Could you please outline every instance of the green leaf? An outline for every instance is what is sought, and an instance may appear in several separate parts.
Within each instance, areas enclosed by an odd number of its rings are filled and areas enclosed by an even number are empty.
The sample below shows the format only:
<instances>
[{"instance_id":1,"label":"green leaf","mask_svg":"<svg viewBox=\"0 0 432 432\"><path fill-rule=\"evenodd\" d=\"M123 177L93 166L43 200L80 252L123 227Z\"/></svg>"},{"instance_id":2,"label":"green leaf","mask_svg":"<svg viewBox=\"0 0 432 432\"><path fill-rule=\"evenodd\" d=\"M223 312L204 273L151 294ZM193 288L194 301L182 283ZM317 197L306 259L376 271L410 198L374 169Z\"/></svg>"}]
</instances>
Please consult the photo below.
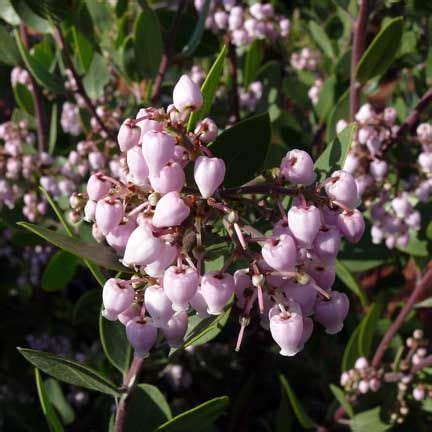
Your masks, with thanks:
<instances>
[{"instance_id":1,"label":"green leaf","mask_svg":"<svg viewBox=\"0 0 432 432\"><path fill-rule=\"evenodd\" d=\"M105 60L103 56L98 53L94 53L92 61L87 73L83 79L83 85L87 93L91 99L98 99L104 95L105 87L109 82L110 76L109 70Z\"/></svg>"},{"instance_id":2,"label":"green leaf","mask_svg":"<svg viewBox=\"0 0 432 432\"><path fill-rule=\"evenodd\" d=\"M430 297L416 304L415 305L414 307L417 308L431 308L432 306L432 297Z\"/></svg>"},{"instance_id":3,"label":"green leaf","mask_svg":"<svg viewBox=\"0 0 432 432\"><path fill-rule=\"evenodd\" d=\"M378 300L378 301L371 306L366 316L362 320L360 327L358 343L359 345L359 352L361 356L368 358L371 352L374 337L380 317L382 309L382 302Z\"/></svg>"},{"instance_id":4,"label":"green leaf","mask_svg":"<svg viewBox=\"0 0 432 432\"><path fill-rule=\"evenodd\" d=\"M345 119L349 118L350 111L349 102L349 89L344 92L340 98L339 98L331 112L329 113L327 126L326 129L326 141L330 142L334 140L336 136L336 127L338 120Z\"/></svg>"},{"instance_id":5,"label":"green leaf","mask_svg":"<svg viewBox=\"0 0 432 432\"><path fill-rule=\"evenodd\" d=\"M361 326L361 322L356 328L351 335L349 340L345 348L341 365L342 373L350 369L354 366L355 361L360 357L359 348L359 335Z\"/></svg>"},{"instance_id":6,"label":"green leaf","mask_svg":"<svg viewBox=\"0 0 432 432\"><path fill-rule=\"evenodd\" d=\"M18 64L20 60L20 56L15 40L13 39L4 25L0 24L0 38L1 42L0 47L0 62L12 66L14 66Z\"/></svg>"},{"instance_id":7,"label":"green leaf","mask_svg":"<svg viewBox=\"0 0 432 432\"><path fill-rule=\"evenodd\" d=\"M20 24L20 18L15 11L12 5L11 4L10 0L2 0L0 3L0 17L9 24L13 26L16 26Z\"/></svg>"},{"instance_id":8,"label":"green leaf","mask_svg":"<svg viewBox=\"0 0 432 432\"><path fill-rule=\"evenodd\" d=\"M77 257L66 252L62 251L58 251L52 256L45 269L42 276L42 281L41 281L43 290L49 292L62 291L74 277L78 263Z\"/></svg>"},{"instance_id":9,"label":"green leaf","mask_svg":"<svg viewBox=\"0 0 432 432\"><path fill-rule=\"evenodd\" d=\"M46 352L17 347L18 350L24 357L28 361L34 366L49 375L63 382L108 394L116 397L120 395L115 385L96 371L88 367L74 361Z\"/></svg>"},{"instance_id":10,"label":"green leaf","mask_svg":"<svg viewBox=\"0 0 432 432\"><path fill-rule=\"evenodd\" d=\"M71 29L74 42L75 50L77 54L81 68L84 73L87 73L89 69L92 62L94 52L92 43L85 35L74 26Z\"/></svg>"},{"instance_id":11,"label":"green leaf","mask_svg":"<svg viewBox=\"0 0 432 432\"><path fill-rule=\"evenodd\" d=\"M201 90L203 97L203 106L197 111L193 112L190 116L187 127L187 131L192 131L195 127L198 121L205 117L210 111L211 106L220 81L220 78L223 72L225 59L227 51L227 47L225 44L212 66L201 88Z\"/></svg>"},{"instance_id":12,"label":"green leaf","mask_svg":"<svg viewBox=\"0 0 432 432\"><path fill-rule=\"evenodd\" d=\"M367 297L361 286L358 283L354 276L344 264L340 260L336 260L336 274L338 277L344 284L347 287L354 293L358 296L363 307L367 307L368 303Z\"/></svg>"},{"instance_id":13,"label":"green leaf","mask_svg":"<svg viewBox=\"0 0 432 432\"><path fill-rule=\"evenodd\" d=\"M181 53L183 57L190 57L198 46L204 33L206 20L209 13L210 8L211 0L206 0L199 14L199 19L198 17L197 23L191 36L189 40L183 49Z\"/></svg>"},{"instance_id":14,"label":"green leaf","mask_svg":"<svg viewBox=\"0 0 432 432\"><path fill-rule=\"evenodd\" d=\"M255 175L263 166L271 138L271 130L270 119L268 113L262 113L250 117L236 124L219 135L211 147L211 151L218 157L224 159L226 166L226 173L224 184L226 187L239 186L252 179Z\"/></svg>"},{"instance_id":15,"label":"green leaf","mask_svg":"<svg viewBox=\"0 0 432 432\"><path fill-rule=\"evenodd\" d=\"M152 432L160 425L172 419L171 410L165 398L158 388L152 385L146 384L141 384L136 386L131 394L128 398L127 407L127 414L124 429L125 432L134 432L138 431L145 432Z\"/></svg>"},{"instance_id":16,"label":"green leaf","mask_svg":"<svg viewBox=\"0 0 432 432\"><path fill-rule=\"evenodd\" d=\"M103 350L110 363L123 374L123 373L127 372L129 366L131 355L131 347L126 337L125 328L120 322L107 320L100 313L99 318L99 330L100 338Z\"/></svg>"},{"instance_id":17,"label":"green leaf","mask_svg":"<svg viewBox=\"0 0 432 432\"><path fill-rule=\"evenodd\" d=\"M263 50L262 41L256 38L249 46L247 50L245 61L244 73L243 82L243 86L245 89L255 80L263 59Z\"/></svg>"},{"instance_id":18,"label":"green leaf","mask_svg":"<svg viewBox=\"0 0 432 432\"><path fill-rule=\"evenodd\" d=\"M180 414L158 427L154 432L199 432L204 430L214 422L227 408L229 403L229 399L227 396L223 396L212 399L189 410Z\"/></svg>"},{"instance_id":19,"label":"green leaf","mask_svg":"<svg viewBox=\"0 0 432 432\"><path fill-rule=\"evenodd\" d=\"M100 289L94 288L82 294L77 301L74 306L72 314L72 321L73 325L86 324L84 325L92 324L96 325L97 323L100 311L101 295Z\"/></svg>"},{"instance_id":20,"label":"green leaf","mask_svg":"<svg viewBox=\"0 0 432 432\"><path fill-rule=\"evenodd\" d=\"M60 415L64 424L69 425L75 421L75 414L71 406L65 397L60 385L54 378L49 378L44 382L45 386L46 392L52 404Z\"/></svg>"},{"instance_id":21,"label":"green leaf","mask_svg":"<svg viewBox=\"0 0 432 432\"><path fill-rule=\"evenodd\" d=\"M135 56L135 48L134 41L133 37L130 35L125 38L120 49L120 56L121 66L128 80L137 82L141 80L138 70L137 62Z\"/></svg>"},{"instance_id":22,"label":"green leaf","mask_svg":"<svg viewBox=\"0 0 432 432\"><path fill-rule=\"evenodd\" d=\"M50 122L49 144L49 154L53 154L54 152L57 140L58 130L58 106L56 103L52 103L51 117Z\"/></svg>"},{"instance_id":23,"label":"green leaf","mask_svg":"<svg viewBox=\"0 0 432 432\"><path fill-rule=\"evenodd\" d=\"M134 45L135 59L141 78L154 78L158 71L163 52L163 42L159 18L152 8L144 0L142 7L143 11L139 14L134 27Z\"/></svg>"},{"instance_id":24,"label":"green leaf","mask_svg":"<svg viewBox=\"0 0 432 432\"><path fill-rule=\"evenodd\" d=\"M188 329L185 338L185 342L181 348L185 348L189 346L197 346L208 342L216 337L224 328L229 318L232 307L232 300L225 309L225 311L221 314L216 316L212 316L202 319L196 315L189 318Z\"/></svg>"},{"instance_id":25,"label":"green leaf","mask_svg":"<svg viewBox=\"0 0 432 432\"><path fill-rule=\"evenodd\" d=\"M58 247L72 254L89 260L107 269L108 269L130 273L131 270L121 265L116 254L114 253L112 249L101 244L90 244L76 238L69 237L41 226L36 225L25 222L19 222L18 225L32 232Z\"/></svg>"},{"instance_id":26,"label":"green leaf","mask_svg":"<svg viewBox=\"0 0 432 432\"><path fill-rule=\"evenodd\" d=\"M27 3L30 0L10 0L10 2L13 6L14 9L19 16L23 23L27 26L41 33L47 33L51 31L52 27L48 21L42 18L38 15L34 13Z\"/></svg>"},{"instance_id":27,"label":"green leaf","mask_svg":"<svg viewBox=\"0 0 432 432\"><path fill-rule=\"evenodd\" d=\"M345 410L348 415L348 416L352 418L354 416L354 412L352 407L350 403L345 396L345 394L343 390L339 387L335 385L331 384L329 385L330 389L335 397L339 403Z\"/></svg>"},{"instance_id":28,"label":"green leaf","mask_svg":"<svg viewBox=\"0 0 432 432\"><path fill-rule=\"evenodd\" d=\"M314 167L321 175L320 180L328 176L334 171L342 169L349 150L351 146L352 139L356 126L353 122L345 128L335 139L332 143L327 146L315 163Z\"/></svg>"},{"instance_id":29,"label":"green leaf","mask_svg":"<svg viewBox=\"0 0 432 432\"><path fill-rule=\"evenodd\" d=\"M310 32L312 37L316 43L322 50L327 56L333 59L335 58L335 54L332 42L324 30L322 25L318 25L315 21L310 21L308 25Z\"/></svg>"},{"instance_id":30,"label":"green leaf","mask_svg":"<svg viewBox=\"0 0 432 432\"><path fill-rule=\"evenodd\" d=\"M64 430L62 425L55 411L49 398L44 384L41 377L39 370L35 368L35 376L38 395L42 410L49 427L49 430L55 432L60 432Z\"/></svg>"},{"instance_id":31,"label":"green leaf","mask_svg":"<svg viewBox=\"0 0 432 432\"><path fill-rule=\"evenodd\" d=\"M384 74L388 68L393 62L398 52L403 32L403 17L398 17L389 21L374 39L359 61L356 71L356 79L363 84L372 78Z\"/></svg>"},{"instance_id":32,"label":"green leaf","mask_svg":"<svg viewBox=\"0 0 432 432\"><path fill-rule=\"evenodd\" d=\"M45 66L35 58L33 58L25 47L22 42L18 31L14 29L15 38L19 51L24 62L27 68L32 75L35 79L40 85L45 87L49 90L55 93L64 93L64 87L62 82L59 77L49 72L49 70L45 68Z\"/></svg>"},{"instance_id":33,"label":"green leaf","mask_svg":"<svg viewBox=\"0 0 432 432\"><path fill-rule=\"evenodd\" d=\"M59 23L67 17L68 13L68 5L70 8L70 1L48 0L25 0L26 5L37 15L47 20L48 22L53 21Z\"/></svg>"},{"instance_id":34,"label":"green leaf","mask_svg":"<svg viewBox=\"0 0 432 432\"><path fill-rule=\"evenodd\" d=\"M293 409L295 415L301 426L305 429L315 429L316 425L313 421L308 415L304 409L301 403L297 397L294 391L287 380L283 374L279 374L279 379L281 386L283 392L285 393L289 400Z\"/></svg>"},{"instance_id":35,"label":"green leaf","mask_svg":"<svg viewBox=\"0 0 432 432\"><path fill-rule=\"evenodd\" d=\"M26 86L18 82L13 88L14 97L19 107L30 115L34 116L35 111L32 93L30 92Z\"/></svg>"},{"instance_id":36,"label":"green leaf","mask_svg":"<svg viewBox=\"0 0 432 432\"><path fill-rule=\"evenodd\" d=\"M354 416L350 422L350 425L352 432L383 432L389 430L391 426L383 422L380 417L380 407L377 407L370 410L361 413Z\"/></svg>"},{"instance_id":37,"label":"green leaf","mask_svg":"<svg viewBox=\"0 0 432 432\"><path fill-rule=\"evenodd\" d=\"M334 106L335 102L335 97L336 85L337 81L335 76L331 76L330 78L326 79L319 94L318 102L315 108L318 115L321 120L325 120L331 111Z\"/></svg>"}]
</instances>

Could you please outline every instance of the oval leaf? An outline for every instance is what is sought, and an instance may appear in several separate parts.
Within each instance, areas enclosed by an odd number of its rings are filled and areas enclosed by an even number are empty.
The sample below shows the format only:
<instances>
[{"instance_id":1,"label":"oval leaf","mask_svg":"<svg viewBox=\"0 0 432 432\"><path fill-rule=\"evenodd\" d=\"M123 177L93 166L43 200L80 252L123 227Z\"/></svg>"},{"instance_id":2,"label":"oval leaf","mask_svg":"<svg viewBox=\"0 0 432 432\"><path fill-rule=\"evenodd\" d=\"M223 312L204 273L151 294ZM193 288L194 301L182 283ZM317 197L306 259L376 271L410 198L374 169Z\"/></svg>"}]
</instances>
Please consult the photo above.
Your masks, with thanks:
<instances>
[{"instance_id":1,"label":"oval leaf","mask_svg":"<svg viewBox=\"0 0 432 432\"><path fill-rule=\"evenodd\" d=\"M286 378L280 373L279 379L282 389L284 393L288 398L290 402L297 419L301 425L305 429L315 429L316 427L315 423L311 419L307 414L304 409Z\"/></svg>"},{"instance_id":2,"label":"oval leaf","mask_svg":"<svg viewBox=\"0 0 432 432\"><path fill-rule=\"evenodd\" d=\"M270 144L271 132L270 118L268 113L262 113L248 118L239 122L219 135L211 147L212 152L218 157L224 159L226 166L226 176L224 180L224 185L228 187L239 186L254 178L256 173L262 168L266 157L268 148Z\"/></svg>"},{"instance_id":3,"label":"oval leaf","mask_svg":"<svg viewBox=\"0 0 432 432\"><path fill-rule=\"evenodd\" d=\"M18 350L24 357L28 361L34 366L49 375L63 382L108 394L116 397L120 395L114 384L94 370L77 362L46 352L23 348L18 347Z\"/></svg>"},{"instance_id":4,"label":"oval leaf","mask_svg":"<svg viewBox=\"0 0 432 432\"><path fill-rule=\"evenodd\" d=\"M351 405L345 396L345 394L343 390L339 387L335 385L331 384L330 385L330 389L335 397L339 403L345 410L349 416L349 417L353 417L354 413L353 409Z\"/></svg>"},{"instance_id":5,"label":"oval leaf","mask_svg":"<svg viewBox=\"0 0 432 432\"><path fill-rule=\"evenodd\" d=\"M49 292L60 291L64 289L72 279L76 271L78 262L78 258L75 256L63 251L59 251L52 256L43 273L42 278L42 287L44 290Z\"/></svg>"},{"instance_id":6,"label":"oval leaf","mask_svg":"<svg viewBox=\"0 0 432 432\"><path fill-rule=\"evenodd\" d=\"M351 290L352 292L358 296L363 307L366 307L368 303L367 297L362 288L349 270L343 263L336 259L336 274L341 281L343 282L345 286Z\"/></svg>"},{"instance_id":7,"label":"oval leaf","mask_svg":"<svg viewBox=\"0 0 432 432\"><path fill-rule=\"evenodd\" d=\"M403 21L402 17L398 17L387 23L374 39L359 61L356 71L356 79L362 83L366 83L370 79L383 74L393 62L398 52L403 32Z\"/></svg>"},{"instance_id":8,"label":"oval leaf","mask_svg":"<svg viewBox=\"0 0 432 432\"><path fill-rule=\"evenodd\" d=\"M86 259L108 269L130 273L131 270L121 265L115 252L110 248L101 244L90 244L76 238L69 237L41 226L36 225L25 222L19 222L18 225L32 232L58 247L72 254Z\"/></svg>"},{"instance_id":9,"label":"oval leaf","mask_svg":"<svg viewBox=\"0 0 432 432\"><path fill-rule=\"evenodd\" d=\"M192 113L188 121L187 130L192 131L195 127L198 121L203 118L209 113L216 91L219 85L220 78L223 72L225 58L227 51L227 47L225 44L212 66L201 88L201 90L203 97L203 106L197 111Z\"/></svg>"},{"instance_id":10,"label":"oval leaf","mask_svg":"<svg viewBox=\"0 0 432 432\"><path fill-rule=\"evenodd\" d=\"M367 357L370 355L373 341L375 333L377 328L381 313L382 306L382 302L378 301L370 307L370 308L367 314L363 319L361 323L358 342L359 346L359 352L362 356Z\"/></svg>"},{"instance_id":11,"label":"oval leaf","mask_svg":"<svg viewBox=\"0 0 432 432\"><path fill-rule=\"evenodd\" d=\"M172 432L189 432L191 431L198 432L205 429L209 426L227 409L229 402L229 398L226 396L216 398L212 399L192 409L182 413L158 427L155 431Z\"/></svg>"}]
</instances>

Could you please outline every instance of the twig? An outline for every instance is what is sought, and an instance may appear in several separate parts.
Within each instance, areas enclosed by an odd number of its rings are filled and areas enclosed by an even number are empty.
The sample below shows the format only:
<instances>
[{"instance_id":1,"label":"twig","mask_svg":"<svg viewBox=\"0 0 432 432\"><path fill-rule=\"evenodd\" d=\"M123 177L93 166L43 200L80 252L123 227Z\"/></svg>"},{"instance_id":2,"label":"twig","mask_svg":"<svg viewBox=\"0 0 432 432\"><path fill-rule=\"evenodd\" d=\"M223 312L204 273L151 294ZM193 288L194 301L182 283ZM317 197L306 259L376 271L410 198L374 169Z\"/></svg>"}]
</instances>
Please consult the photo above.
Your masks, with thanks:
<instances>
[{"instance_id":1,"label":"twig","mask_svg":"<svg viewBox=\"0 0 432 432\"><path fill-rule=\"evenodd\" d=\"M232 79L232 114L234 122L238 122L240 119L240 108L239 104L238 83L238 73L237 56L235 46L231 43L229 43L228 56L231 67Z\"/></svg>"},{"instance_id":2,"label":"twig","mask_svg":"<svg viewBox=\"0 0 432 432\"><path fill-rule=\"evenodd\" d=\"M130 395L133 388L137 380L139 374L143 365L144 358L139 358L135 357L130 367L128 372L124 378L123 382L123 386L125 393L121 397L117 410L116 414L114 430L116 432L123 432L126 420L127 412L126 410L127 406L127 400Z\"/></svg>"},{"instance_id":3,"label":"twig","mask_svg":"<svg viewBox=\"0 0 432 432\"><path fill-rule=\"evenodd\" d=\"M182 15L187 3L187 0L180 0L176 14L171 28L168 35L165 46L165 49L162 55L158 71L154 81L152 94L151 101L154 105L158 101L163 81L172 58L172 48L174 44L174 38L178 28L180 21Z\"/></svg>"},{"instance_id":4,"label":"twig","mask_svg":"<svg viewBox=\"0 0 432 432\"><path fill-rule=\"evenodd\" d=\"M221 196L244 194L264 194L275 193L287 195L296 195L299 191L296 189L285 188L274 184L269 184L265 183L265 184L246 186L239 187L235 188L228 188L220 192Z\"/></svg>"},{"instance_id":5,"label":"twig","mask_svg":"<svg viewBox=\"0 0 432 432\"><path fill-rule=\"evenodd\" d=\"M424 290L432 284L432 268L429 268L421 279L417 283L409 298L394 321L385 334L376 351L371 364L373 368L378 368L384 354L397 332L402 325L406 317L410 312Z\"/></svg>"},{"instance_id":6,"label":"twig","mask_svg":"<svg viewBox=\"0 0 432 432\"><path fill-rule=\"evenodd\" d=\"M47 150L48 144L47 146L48 140L47 131L49 130L47 126L47 120L43 109L42 98L42 93L40 88L32 74L29 74L32 88L32 95L35 112L38 140L38 148L39 152L43 152ZM20 34L23 44L27 50L29 48L29 43L26 28L24 25L20 25Z\"/></svg>"},{"instance_id":7,"label":"twig","mask_svg":"<svg viewBox=\"0 0 432 432\"><path fill-rule=\"evenodd\" d=\"M368 4L367 0L361 0L360 4L359 15L357 19L353 24L353 47L351 59L350 86L350 116L352 121L359 108L361 85L357 81L355 75L357 66L363 53L365 46L366 30L368 15Z\"/></svg>"},{"instance_id":8,"label":"twig","mask_svg":"<svg viewBox=\"0 0 432 432\"><path fill-rule=\"evenodd\" d=\"M83 99L87 108L95 119L98 124L103 131L115 142L117 141L116 135L106 126L101 118L98 114L94 105L90 98L87 94L83 85L82 80L80 76L77 72L70 57L66 42L60 28L55 28L54 36L63 52L63 53L67 66L70 70L76 83L77 91Z\"/></svg>"},{"instance_id":9,"label":"twig","mask_svg":"<svg viewBox=\"0 0 432 432\"><path fill-rule=\"evenodd\" d=\"M397 131L394 137L388 140L382 147L381 151L384 153L399 139L407 132L409 132L418 124L419 120L421 114L427 107L432 101L432 88L426 92L417 104L414 109L411 113L401 125Z\"/></svg>"},{"instance_id":10,"label":"twig","mask_svg":"<svg viewBox=\"0 0 432 432\"><path fill-rule=\"evenodd\" d=\"M411 370L411 374L413 374L413 375L419 372L423 369L427 367L432 366L432 355L430 355L426 357L418 363L413 366Z\"/></svg>"}]
</instances>

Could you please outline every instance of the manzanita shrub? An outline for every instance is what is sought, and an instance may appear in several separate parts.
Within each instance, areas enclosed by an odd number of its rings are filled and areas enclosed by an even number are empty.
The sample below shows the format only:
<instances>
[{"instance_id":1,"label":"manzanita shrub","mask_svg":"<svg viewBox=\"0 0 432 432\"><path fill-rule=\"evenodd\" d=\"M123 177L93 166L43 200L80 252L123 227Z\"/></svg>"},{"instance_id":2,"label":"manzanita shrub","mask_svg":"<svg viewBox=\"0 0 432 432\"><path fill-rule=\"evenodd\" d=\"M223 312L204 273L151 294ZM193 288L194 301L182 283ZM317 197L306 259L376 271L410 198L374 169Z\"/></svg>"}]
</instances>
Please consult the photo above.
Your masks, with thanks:
<instances>
[{"instance_id":1,"label":"manzanita shrub","mask_svg":"<svg viewBox=\"0 0 432 432\"><path fill-rule=\"evenodd\" d=\"M0 257L3 274L1 282L0 430L11 431L294 431L301 430L366 432L391 430L428 431L432 426L432 356L430 342L432 212L432 94L431 7L427 2L354 0L347 1L185 0L170 1L6 0L0 1Z\"/></svg>"}]
</instances>

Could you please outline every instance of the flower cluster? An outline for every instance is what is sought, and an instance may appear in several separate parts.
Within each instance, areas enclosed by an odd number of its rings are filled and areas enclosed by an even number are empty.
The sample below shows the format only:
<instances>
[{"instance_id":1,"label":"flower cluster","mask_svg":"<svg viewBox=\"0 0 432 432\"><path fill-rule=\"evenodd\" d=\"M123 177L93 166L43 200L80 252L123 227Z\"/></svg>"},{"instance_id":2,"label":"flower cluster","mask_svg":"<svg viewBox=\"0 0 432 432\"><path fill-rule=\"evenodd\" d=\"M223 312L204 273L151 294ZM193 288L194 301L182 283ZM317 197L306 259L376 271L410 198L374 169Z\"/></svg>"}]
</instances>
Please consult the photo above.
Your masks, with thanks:
<instances>
[{"instance_id":1,"label":"flower cluster","mask_svg":"<svg viewBox=\"0 0 432 432\"><path fill-rule=\"evenodd\" d=\"M398 361L384 365L378 368L374 368L365 357L358 358L353 368L343 373L340 381L341 385L348 394L349 400L352 402L356 401L360 396L372 392L376 392L385 384L397 384L397 392L396 401L391 413L390 418L391 422L399 424L403 423L409 412L410 406L432 396L432 386L427 382L420 366L422 361L427 357L428 351L427 347L429 343L425 338L422 330L418 329L413 332L412 337L407 338L404 351Z\"/></svg>"},{"instance_id":2,"label":"flower cluster","mask_svg":"<svg viewBox=\"0 0 432 432\"><path fill-rule=\"evenodd\" d=\"M321 55L319 51L314 51L309 48L305 47L299 52L292 53L290 61L292 67L297 70L307 70L312 72L316 71L321 61Z\"/></svg>"},{"instance_id":3,"label":"flower cluster","mask_svg":"<svg viewBox=\"0 0 432 432\"><path fill-rule=\"evenodd\" d=\"M82 133L82 129L80 120L79 115L79 106L70 102L65 102L62 107L61 120L60 120L63 131L70 134L74 136L78 136Z\"/></svg>"},{"instance_id":4,"label":"flower cluster","mask_svg":"<svg viewBox=\"0 0 432 432\"><path fill-rule=\"evenodd\" d=\"M30 76L27 70L22 68L18 66L16 66L12 69L10 77L11 82L11 86L14 87L18 84L25 86L28 90L32 91L32 85Z\"/></svg>"},{"instance_id":5,"label":"flower cluster","mask_svg":"<svg viewBox=\"0 0 432 432\"><path fill-rule=\"evenodd\" d=\"M212 0L210 8L210 12L206 22L206 27L210 29L217 34L226 34L234 45L238 47L244 46L249 44L255 40L261 40L266 39L273 42L280 38L284 38L288 36L290 31L290 21L286 18L276 14L271 3L255 3L248 7L243 5L237 0ZM199 12L204 6L205 0L195 0L195 7Z\"/></svg>"},{"instance_id":6,"label":"flower cluster","mask_svg":"<svg viewBox=\"0 0 432 432\"><path fill-rule=\"evenodd\" d=\"M187 75L183 75L173 90L173 104L166 109L145 108L139 111L136 119L125 119L118 133L118 144L126 160L126 176L117 180L101 172L91 175L87 185L87 194L75 194L74 212L84 211L86 220L93 222L93 235L99 241L105 240L118 254L122 263L134 272L130 280L110 278L103 288L104 317L111 320L120 320L126 327L127 336L137 356L147 356L157 337L159 328L171 347L182 345L186 333L190 306L200 317L222 314L234 293L237 298L237 306L242 309L241 328L237 346L238 350L256 302L262 317L262 325L270 330L273 338L280 346L282 355L295 355L310 337L313 329L312 315L331 335L341 330L349 308L349 300L345 294L331 290L335 277L335 260L343 237L352 242L358 242L364 231L363 216L356 208L359 203L357 187L354 178L347 172L337 171L321 184L317 184L312 159L305 151L291 150L283 159L273 187L294 196L293 204L287 214L281 200L277 202L283 218L276 222L270 235L266 236L241 224L237 211L230 207L228 197L237 192L221 189L226 168L223 160L214 156L207 144L216 139L219 129L209 117L199 122L193 132L186 128L189 113L202 107L203 99L199 88ZM206 254L205 237L220 220L236 247L219 270L201 273ZM185 167L194 163L193 174L197 189L185 186ZM227 270L237 258L247 259L249 266L232 274ZM284 188L284 183L296 186L292 189Z\"/></svg>"},{"instance_id":7,"label":"flower cluster","mask_svg":"<svg viewBox=\"0 0 432 432\"><path fill-rule=\"evenodd\" d=\"M256 81L249 84L248 88L246 90L240 86L239 91L239 99L241 108L247 111L251 112L255 111L257 105L261 99L263 94L263 85L260 81Z\"/></svg>"},{"instance_id":8,"label":"flower cluster","mask_svg":"<svg viewBox=\"0 0 432 432\"><path fill-rule=\"evenodd\" d=\"M360 108L355 117L358 129L344 167L345 171L352 173L355 177L359 192L370 211L372 226L371 233L373 243L378 244L384 241L389 250L396 246L405 247L408 243L412 232L419 231L421 222L420 212L414 210L415 198L411 181L399 181L402 191L390 184L388 177L393 171L400 172L399 167L394 167L388 163L384 156L385 147L391 140L395 139L399 126L396 125L397 116L396 109L389 107L384 109L382 113L377 113L370 104L365 104ZM337 123L337 131L341 131L347 125L346 121L342 120Z\"/></svg>"}]
</instances>

